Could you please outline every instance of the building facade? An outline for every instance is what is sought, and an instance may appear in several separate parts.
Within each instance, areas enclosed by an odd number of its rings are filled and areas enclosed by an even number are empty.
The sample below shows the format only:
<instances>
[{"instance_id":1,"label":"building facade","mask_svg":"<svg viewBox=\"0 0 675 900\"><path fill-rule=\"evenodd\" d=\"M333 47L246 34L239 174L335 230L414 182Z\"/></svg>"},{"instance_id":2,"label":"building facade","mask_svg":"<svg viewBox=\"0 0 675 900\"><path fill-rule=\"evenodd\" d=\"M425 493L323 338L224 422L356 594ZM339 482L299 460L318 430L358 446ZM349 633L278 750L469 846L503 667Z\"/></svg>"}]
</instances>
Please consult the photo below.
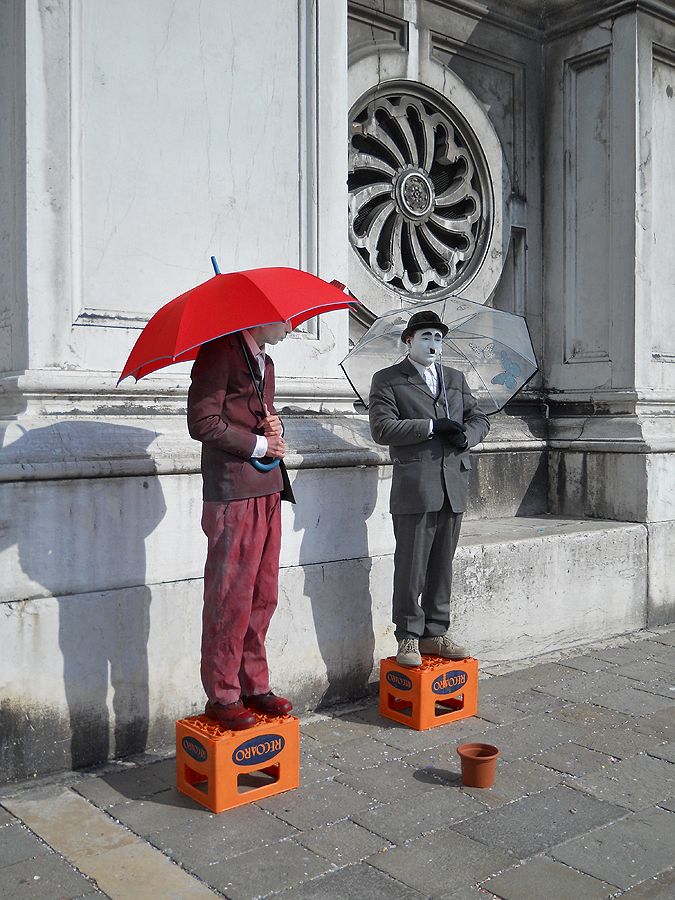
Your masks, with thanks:
<instances>
[{"instance_id":1,"label":"building facade","mask_svg":"<svg viewBox=\"0 0 675 900\"><path fill-rule=\"evenodd\" d=\"M493 422L489 436L473 455L471 501L457 558L453 628L482 663L515 659L675 620L675 594L666 572L675 541L675 263L672 251L675 199L675 8L662 0L487 0L227 0L147 0L3 0L0 4L0 609L2 616L0 751L6 778L88 764L171 742L174 720L202 705L198 668L204 538L200 529L199 449L184 427L189 366L172 367L134 384L115 382L138 332L158 306L210 276L211 253L224 271L287 264L346 282L366 307L359 315L334 314L310 323L274 350L297 506L285 508L280 603L268 640L274 686L292 696L300 709L363 695L394 644L389 620L393 539L388 509L389 459L374 443L338 363L374 316L385 310L454 292L526 316L541 365L539 376Z\"/></svg>"}]
</instances>

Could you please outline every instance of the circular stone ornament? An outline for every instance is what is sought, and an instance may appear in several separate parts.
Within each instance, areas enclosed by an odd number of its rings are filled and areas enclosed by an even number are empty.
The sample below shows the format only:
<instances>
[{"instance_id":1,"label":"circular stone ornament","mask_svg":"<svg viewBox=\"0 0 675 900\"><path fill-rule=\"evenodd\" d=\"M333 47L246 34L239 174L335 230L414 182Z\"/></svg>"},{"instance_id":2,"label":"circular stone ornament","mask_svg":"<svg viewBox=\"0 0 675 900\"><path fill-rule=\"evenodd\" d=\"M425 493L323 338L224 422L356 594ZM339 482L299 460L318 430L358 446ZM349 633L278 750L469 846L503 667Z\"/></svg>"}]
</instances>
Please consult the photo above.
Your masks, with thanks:
<instances>
[{"instance_id":1,"label":"circular stone ornament","mask_svg":"<svg viewBox=\"0 0 675 900\"><path fill-rule=\"evenodd\" d=\"M349 241L363 264L379 280L399 294L417 300L444 296L471 280L484 260L493 225L493 191L490 176L479 142L468 125L445 98L422 85L411 82L399 87L382 85L362 96L352 108L349 156Z\"/></svg>"}]
</instances>

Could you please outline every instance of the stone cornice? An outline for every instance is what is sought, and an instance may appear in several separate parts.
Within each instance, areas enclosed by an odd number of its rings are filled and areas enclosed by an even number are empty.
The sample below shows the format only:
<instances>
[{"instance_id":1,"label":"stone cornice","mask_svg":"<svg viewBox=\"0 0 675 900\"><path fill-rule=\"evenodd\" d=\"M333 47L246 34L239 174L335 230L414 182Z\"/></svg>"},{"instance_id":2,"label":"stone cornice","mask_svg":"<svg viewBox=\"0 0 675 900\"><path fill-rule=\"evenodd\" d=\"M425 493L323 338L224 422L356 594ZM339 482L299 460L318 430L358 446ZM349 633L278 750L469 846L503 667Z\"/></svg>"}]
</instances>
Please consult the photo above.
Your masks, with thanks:
<instances>
[{"instance_id":1,"label":"stone cornice","mask_svg":"<svg viewBox=\"0 0 675 900\"><path fill-rule=\"evenodd\" d=\"M500 0L429 0L434 4L483 22L491 22L498 26L527 37L546 42L602 21L628 13L641 11L668 22L675 23L675 7L667 0L567 0L531 0L514 0L507 2Z\"/></svg>"}]
</instances>

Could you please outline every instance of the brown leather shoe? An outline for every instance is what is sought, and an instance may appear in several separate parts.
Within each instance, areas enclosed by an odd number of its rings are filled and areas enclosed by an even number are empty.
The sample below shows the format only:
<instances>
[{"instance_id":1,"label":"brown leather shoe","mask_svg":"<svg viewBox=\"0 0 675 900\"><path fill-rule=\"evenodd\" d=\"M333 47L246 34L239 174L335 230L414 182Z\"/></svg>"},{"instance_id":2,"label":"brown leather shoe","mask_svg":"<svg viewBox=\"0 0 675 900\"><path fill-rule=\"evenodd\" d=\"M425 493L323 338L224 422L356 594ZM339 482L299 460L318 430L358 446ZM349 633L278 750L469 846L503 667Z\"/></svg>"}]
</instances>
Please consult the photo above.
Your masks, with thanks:
<instances>
[{"instance_id":1,"label":"brown leather shoe","mask_svg":"<svg viewBox=\"0 0 675 900\"><path fill-rule=\"evenodd\" d=\"M256 716L244 706L240 700L229 704L213 703L207 702L205 709L205 715L213 719L226 728L232 730L241 730L256 726Z\"/></svg>"},{"instance_id":2,"label":"brown leather shoe","mask_svg":"<svg viewBox=\"0 0 675 900\"><path fill-rule=\"evenodd\" d=\"M245 706L265 714L278 716L283 715L287 715L292 709L292 703L285 698L277 696L271 691L265 694L242 696L242 701Z\"/></svg>"}]
</instances>

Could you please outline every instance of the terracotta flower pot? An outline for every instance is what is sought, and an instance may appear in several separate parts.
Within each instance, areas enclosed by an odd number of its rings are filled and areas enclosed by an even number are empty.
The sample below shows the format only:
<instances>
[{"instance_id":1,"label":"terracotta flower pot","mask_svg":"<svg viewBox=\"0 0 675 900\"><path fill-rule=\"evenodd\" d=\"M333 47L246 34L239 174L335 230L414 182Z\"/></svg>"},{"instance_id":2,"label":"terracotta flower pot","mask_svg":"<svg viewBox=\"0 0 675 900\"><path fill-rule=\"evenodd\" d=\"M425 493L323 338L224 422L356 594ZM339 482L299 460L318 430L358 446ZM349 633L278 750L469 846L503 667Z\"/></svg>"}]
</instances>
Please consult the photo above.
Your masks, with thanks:
<instances>
[{"instance_id":1,"label":"terracotta flower pot","mask_svg":"<svg viewBox=\"0 0 675 900\"><path fill-rule=\"evenodd\" d=\"M476 743L467 743L456 747L461 760L462 781L466 787L490 788L494 782L497 758L499 754L498 748L490 744Z\"/></svg>"}]
</instances>

